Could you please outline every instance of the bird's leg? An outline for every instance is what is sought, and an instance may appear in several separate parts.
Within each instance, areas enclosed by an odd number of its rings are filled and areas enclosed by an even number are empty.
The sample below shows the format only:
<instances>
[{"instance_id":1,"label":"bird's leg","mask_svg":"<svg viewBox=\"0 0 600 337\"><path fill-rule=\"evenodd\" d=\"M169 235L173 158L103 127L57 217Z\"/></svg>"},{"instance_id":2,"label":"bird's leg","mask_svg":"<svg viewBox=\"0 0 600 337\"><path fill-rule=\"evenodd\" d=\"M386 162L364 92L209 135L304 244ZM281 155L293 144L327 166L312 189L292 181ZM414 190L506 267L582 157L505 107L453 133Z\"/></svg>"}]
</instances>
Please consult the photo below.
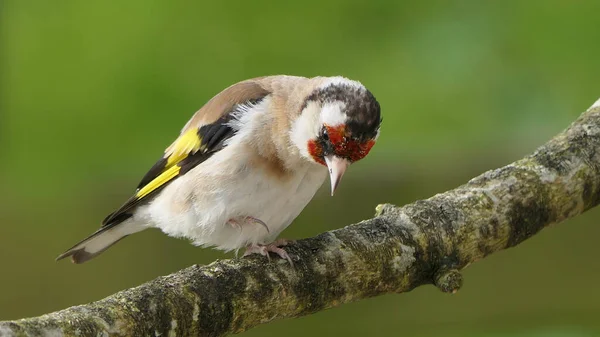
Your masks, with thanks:
<instances>
[{"instance_id":1,"label":"bird's leg","mask_svg":"<svg viewBox=\"0 0 600 337\"><path fill-rule=\"evenodd\" d=\"M287 260L293 268L293 263L290 257L286 251L280 247L287 245L290 241L284 239L280 239L270 244L264 245L258 244L254 244L247 247L243 256L247 256L253 254L259 254L265 256L270 260L269 252L272 252L276 254L281 258Z\"/></svg>"}]
</instances>

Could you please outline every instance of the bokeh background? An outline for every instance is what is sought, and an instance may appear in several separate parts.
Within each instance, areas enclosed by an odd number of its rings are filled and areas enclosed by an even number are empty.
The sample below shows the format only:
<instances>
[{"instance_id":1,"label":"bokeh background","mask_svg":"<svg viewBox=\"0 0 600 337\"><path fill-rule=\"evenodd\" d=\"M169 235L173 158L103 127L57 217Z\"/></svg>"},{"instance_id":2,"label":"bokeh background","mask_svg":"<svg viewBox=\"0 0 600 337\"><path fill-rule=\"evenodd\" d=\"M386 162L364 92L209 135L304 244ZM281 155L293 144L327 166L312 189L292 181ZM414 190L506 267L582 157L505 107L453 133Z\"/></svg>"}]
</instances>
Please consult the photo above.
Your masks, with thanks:
<instances>
[{"instance_id":1,"label":"bokeh background","mask_svg":"<svg viewBox=\"0 0 600 337\"><path fill-rule=\"evenodd\" d=\"M195 110L221 89L239 80L268 74L341 75L362 81L379 99L385 119L380 140L367 159L353 166L333 199L325 187L283 236L290 238L307 237L373 216L377 203L389 202L401 205L455 187L486 170L502 166L534 150L565 127L600 97L600 1L364 1L346 0L262 1L38 1L2 0L0 14L0 320L36 315L95 300L196 263L204 264L230 255L193 247L184 240L171 239L155 231L147 231L126 239L89 264L54 263L55 256L96 229L101 219L129 196L138 181ZM593 211L543 232L517 247L494 255L465 270L465 287L456 295L445 295L429 285L401 295L390 295L358 302L299 319L279 321L250 330L245 336L522 336L600 336L600 244L600 210Z\"/></svg>"}]
</instances>

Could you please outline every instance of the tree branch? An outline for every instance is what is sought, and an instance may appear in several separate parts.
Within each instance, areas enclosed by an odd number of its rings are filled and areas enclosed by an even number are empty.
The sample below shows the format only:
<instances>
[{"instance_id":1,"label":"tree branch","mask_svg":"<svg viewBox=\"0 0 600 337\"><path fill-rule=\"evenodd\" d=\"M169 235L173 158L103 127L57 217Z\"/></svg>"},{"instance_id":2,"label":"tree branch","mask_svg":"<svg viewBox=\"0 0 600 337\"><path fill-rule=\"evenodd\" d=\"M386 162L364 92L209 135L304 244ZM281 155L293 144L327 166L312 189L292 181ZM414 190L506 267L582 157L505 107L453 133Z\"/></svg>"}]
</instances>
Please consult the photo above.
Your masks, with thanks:
<instances>
[{"instance_id":1,"label":"tree branch","mask_svg":"<svg viewBox=\"0 0 600 337\"><path fill-rule=\"evenodd\" d=\"M388 293L402 293L424 284L434 284L444 292L456 292L462 285L461 269L494 252L517 245L547 226L577 215L597 205L600 200L600 99L567 129L529 156L499 169L489 171L453 190L401 207L386 204L377 206L375 218L290 244L287 249L294 261L294 269L285 260L275 259L270 263L262 256L218 261L206 266L194 266L89 304L74 307L38 317L0 323L0 335L40 335L96 336L103 335L140 336L144 335L219 336L240 332L275 319L303 316L353 301Z\"/></svg>"}]
</instances>

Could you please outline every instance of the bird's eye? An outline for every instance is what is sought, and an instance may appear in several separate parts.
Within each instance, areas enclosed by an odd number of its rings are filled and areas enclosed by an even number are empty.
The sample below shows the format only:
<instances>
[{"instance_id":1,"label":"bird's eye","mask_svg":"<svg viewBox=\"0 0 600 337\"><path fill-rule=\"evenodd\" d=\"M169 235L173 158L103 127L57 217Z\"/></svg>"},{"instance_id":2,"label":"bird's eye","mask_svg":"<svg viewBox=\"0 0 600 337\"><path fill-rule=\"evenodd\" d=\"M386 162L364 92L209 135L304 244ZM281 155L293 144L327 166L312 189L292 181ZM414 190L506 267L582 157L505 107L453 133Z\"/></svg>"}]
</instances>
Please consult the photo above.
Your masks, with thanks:
<instances>
[{"instance_id":1,"label":"bird's eye","mask_svg":"<svg viewBox=\"0 0 600 337\"><path fill-rule=\"evenodd\" d=\"M323 140L327 141L329 140L329 136L327 130L326 126L325 128L324 126L322 129L322 134L321 136Z\"/></svg>"}]
</instances>

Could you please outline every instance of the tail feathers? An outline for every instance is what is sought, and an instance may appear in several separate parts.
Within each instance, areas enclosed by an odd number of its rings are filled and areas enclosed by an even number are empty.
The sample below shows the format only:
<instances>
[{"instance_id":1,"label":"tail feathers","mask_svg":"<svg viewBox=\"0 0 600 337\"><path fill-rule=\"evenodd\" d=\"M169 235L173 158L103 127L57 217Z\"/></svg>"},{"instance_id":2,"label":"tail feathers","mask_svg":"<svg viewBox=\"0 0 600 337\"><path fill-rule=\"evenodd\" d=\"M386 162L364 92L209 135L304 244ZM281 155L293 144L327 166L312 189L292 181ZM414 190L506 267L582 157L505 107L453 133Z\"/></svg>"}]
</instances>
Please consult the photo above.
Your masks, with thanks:
<instances>
[{"instance_id":1,"label":"tail feathers","mask_svg":"<svg viewBox=\"0 0 600 337\"><path fill-rule=\"evenodd\" d=\"M114 226L107 226L103 227L56 258L57 261L65 258L71 256L72 261L77 264L83 263L97 256L116 243L127 236L143 229L127 223L122 223Z\"/></svg>"}]
</instances>

